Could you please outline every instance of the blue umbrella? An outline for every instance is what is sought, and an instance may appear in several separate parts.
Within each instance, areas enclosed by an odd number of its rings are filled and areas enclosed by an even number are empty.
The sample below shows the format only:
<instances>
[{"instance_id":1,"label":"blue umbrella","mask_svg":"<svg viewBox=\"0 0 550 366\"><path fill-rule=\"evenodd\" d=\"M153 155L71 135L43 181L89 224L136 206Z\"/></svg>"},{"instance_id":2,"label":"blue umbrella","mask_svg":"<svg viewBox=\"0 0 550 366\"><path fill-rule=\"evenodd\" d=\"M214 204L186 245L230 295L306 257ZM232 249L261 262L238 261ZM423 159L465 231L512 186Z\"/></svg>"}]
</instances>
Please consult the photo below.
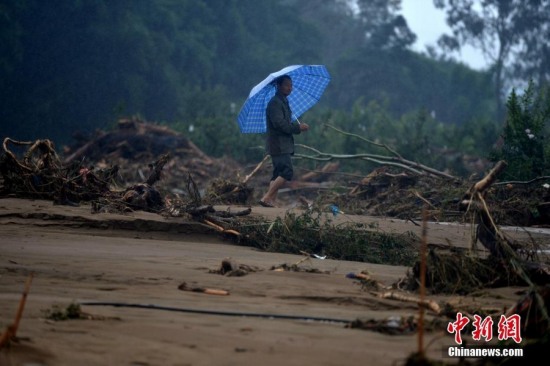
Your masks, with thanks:
<instances>
[{"instance_id":1,"label":"blue umbrella","mask_svg":"<svg viewBox=\"0 0 550 366\"><path fill-rule=\"evenodd\" d=\"M292 65L284 68L270 75L252 89L247 99L241 109L238 116L238 121L241 133L266 133L266 108L268 103L275 94L276 90L275 79L282 75L288 75L292 78L293 86L292 92L288 97L290 108L292 112L292 120L297 120L301 115L318 102L330 80L330 76L325 66L321 65Z\"/></svg>"}]
</instances>

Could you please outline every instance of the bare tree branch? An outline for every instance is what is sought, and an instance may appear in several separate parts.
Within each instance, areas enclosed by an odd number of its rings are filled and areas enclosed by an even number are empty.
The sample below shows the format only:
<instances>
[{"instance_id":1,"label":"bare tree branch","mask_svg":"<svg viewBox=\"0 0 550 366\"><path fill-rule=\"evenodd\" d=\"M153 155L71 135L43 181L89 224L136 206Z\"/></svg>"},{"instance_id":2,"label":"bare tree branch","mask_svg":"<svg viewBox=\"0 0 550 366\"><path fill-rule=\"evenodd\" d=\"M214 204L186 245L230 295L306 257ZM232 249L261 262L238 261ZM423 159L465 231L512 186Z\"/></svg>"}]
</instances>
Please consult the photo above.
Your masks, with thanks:
<instances>
[{"instance_id":1,"label":"bare tree branch","mask_svg":"<svg viewBox=\"0 0 550 366\"><path fill-rule=\"evenodd\" d=\"M457 181L459 179L451 175L421 164L416 162L405 159L398 153L387 145L378 143L363 137L359 135L347 132L330 125L326 124L325 125L342 134L358 138L370 144L380 147L382 147L394 155L395 156L387 156L375 154L370 154L366 153L362 154L328 154L309 146L300 144L295 145L311 151L312 151L317 155L307 155L295 154L295 156L319 161L328 161L338 159L360 159L370 161L382 165L394 166L402 168L420 175L426 173L443 178Z\"/></svg>"}]
</instances>

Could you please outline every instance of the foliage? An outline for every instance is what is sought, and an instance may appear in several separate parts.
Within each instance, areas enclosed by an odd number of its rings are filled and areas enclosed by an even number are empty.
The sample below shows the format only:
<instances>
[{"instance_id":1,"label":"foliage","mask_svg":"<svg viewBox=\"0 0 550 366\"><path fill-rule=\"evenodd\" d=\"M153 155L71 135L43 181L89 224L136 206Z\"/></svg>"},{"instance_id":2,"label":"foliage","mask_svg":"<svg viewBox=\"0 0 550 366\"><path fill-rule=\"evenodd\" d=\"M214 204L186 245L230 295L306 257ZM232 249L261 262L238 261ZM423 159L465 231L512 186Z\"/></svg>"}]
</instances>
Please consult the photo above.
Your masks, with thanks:
<instances>
[{"instance_id":1,"label":"foliage","mask_svg":"<svg viewBox=\"0 0 550 366\"><path fill-rule=\"evenodd\" d=\"M347 260L398 265L411 265L417 256L415 245L419 240L410 233L400 234L389 234L381 232L372 227L359 223L347 223L343 225L334 225L327 214L317 209L312 209L299 214L288 211L284 218L279 217L271 223L241 225L236 229L242 234L240 244L252 246L268 251L298 254L305 252L313 254L326 255L331 258L342 260Z\"/></svg>"},{"instance_id":2,"label":"foliage","mask_svg":"<svg viewBox=\"0 0 550 366\"><path fill-rule=\"evenodd\" d=\"M295 0L264 1L246 0L172 0L152 1L58 0L55 5L37 0L23 0L0 7L0 15L9 21L2 24L0 67L0 81L9 87L0 90L0 108L2 115L1 135L23 140L50 138L59 144L68 142L73 133L107 128L120 117L139 114L148 120L180 125L184 128L227 118L228 124L236 124L235 116L251 88L268 74L289 64L323 63L329 68L334 80L316 109L325 112L329 109L348 112L358 100L388 100L387 107L394 118L419 108L436 109L443 122L461 124L474 115L485 114L489 97L482 76L472 71L457 78L453 76L456 64L436 62L405 49L414 38L398 13L399 1L361 2L361 13L354 14L345 1ZM199 137L217 154L219 149L209 136ZM262 139L243 137L256 145ZM220 144L230 146L234 141Z\"/></svg>"},{"instance_id":3,"label":"foliage","mask_svg":"<svg viewBox=\"0 0 550 366\"><path fill-rule=\"evenodd\" d=\"M359 10L358 17L363 27L366 37L367 43L374 47L382 49L403 49L411 45L416 39L416 35L409 29L406 21L402 15L398 14L400 7L401 0L357 0L357 6Z\"/></svg>"},{"instance_id":4,"label":"foliage","mask_svg":"<svg viewBox=\"0 0 550 366\"><path fill-rule=\"evenodd\" d=\"M68 320L73 319L80 319L82 316L81 312L81 308L79 304L72 303L67 306L67 308L63 309L58 306L53 306L52 308L45 311L47 319L58 321Z\"/></svg>"},{"instance_id":5,"label":"foliage","mask_svg":"<svg viewBox=\"0 0 550 366\"><path fill-rule=\"evenodd\" d=\"M550 173L550 147L545 141L545 128L550 117L550 97L547 89L536 93L534 85L531 81L523 95L518 96L514 88L511 92L507 102L507 120L502 133L502 145L491 153L490 158L493 162L504 159L508 164L507 168L503 174L505 179L514 180L529 180Z\"/></svg>"},{"instance_id":6,"label":"foliage","mask_svg":"<svg viewBox=\"0 0 550 366\"><path fill-rule=\"evenodd\" d=\"M484 118L491 116L495 109L492 89L490 80L486 74L475 72L462 65L446 61L437 62L426 57L407 50L389 50L379 51L366 47L358 47L340 58L333 67L334 71L338 76L327 89L326 97L333 107L346 109L361 99L368 101L376 101L387 106L393 117L398 117L406 113L423 109L434 112L438 120L447 124L462 124L475 117Z\"/></svg>"},{"instance_id":7,"label":"foliage","mask_svg":"<svg viewBox=\"0 0 550 366\"><path fill-rule=\"evenodd\" d=\"M452 36L446 35L441 36L439 43L444 54L448 51L456 51L469 44L482 52L487 60L491 63L490 73L494 76L494 85L497 104L497 117L500 121L504 114L505 92L510 89L508 85L513 81L535 79L538 86L542 86L550 81L550 49L546 40L550 30L550 1L490 0L479 2L468 0L434 0L435 6L447 12L447 22L452 30Z\"/></svg>"},{"instance_id":8,"label":"foliage","mask_svg":"<svg viewBox=\"0 0 550 366\"><path fill-rule=\"evenodd\" d=\"M409 50L414 36L399 12L401 0L359 1L354 12L346 0L282 0L272 1L238 0L121 0L113 3L105 0L58 0L55 5L40 0L21 0L0 5L0 17L5 20L0 26L0 82L8 87L0 89L0 135L25 140L48 138L59 144L68 144L72 134L110 128L119 117L138 114L149 120L167 124L189 136L206 153L217 157L228 155L243 163L257 163L264 156L262 135L243 135L238 132L236 117L251 88L270 73L290 64L326 64L333 78L321 101L301 118L314 128L299 137L299 142L327 152L351 154L365 152L366 147L356 140L321 127L324 121L351 133L360 134L387 144L409 159L462 174L469 174L459 159L461 154L484 156L495 141L500 120L494 118L499 99L494 98L503 89L493 81L494 70L480 73L448 59L436 59ZM516 78L537 74L537 86L543 85L548 71L546 38L534 36L548 31L548 2L491 1L484 3L479 14L464 1L450 2L440 0L451 18L456 40L465 43L480 39L479 47L497 37L500 49L522 37L526 46L519 60ZM373 168L373 163L345 162L345 170L368 172ZM507 14L512 16L497 29L496 21ZM303 162L312 169L317 165L312 162ZM486 13L497 6L500 12Z\"/></svg>"},{"instance_id":9,"label":"foliage","mask_svg":"<svg viewBox=\"0 0 550 366\"><path fill-rule=\"evenodd\" d=\"M546 40L550 37L550 1L545 0L543 1L527 2L528 6L523 6L519 8L517 32L521 33L522 47L516 52L515 57L516 62L513 66L512 74L514 78L526 80L533 79L536 85L542 87L550 83L550 48Z\"/></svg>"}]
</instances>

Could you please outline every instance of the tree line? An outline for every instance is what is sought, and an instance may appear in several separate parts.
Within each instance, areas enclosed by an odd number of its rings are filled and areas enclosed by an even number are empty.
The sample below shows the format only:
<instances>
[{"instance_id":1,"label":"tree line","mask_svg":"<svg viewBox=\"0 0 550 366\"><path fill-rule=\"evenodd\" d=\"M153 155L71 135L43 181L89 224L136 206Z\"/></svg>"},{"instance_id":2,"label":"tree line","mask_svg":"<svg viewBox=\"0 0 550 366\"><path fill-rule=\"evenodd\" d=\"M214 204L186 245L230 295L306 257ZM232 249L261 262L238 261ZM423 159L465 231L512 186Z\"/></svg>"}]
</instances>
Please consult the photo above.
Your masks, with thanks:
<instances>
[{"instance_id":1,"label":"tree line","mask_svg":"<svg viewBox=\"0 0 550 366\"><path fill-rule=\"evenodd\" d=\"M139 114L148 120L169 125L187 134L208 153L219 156L229 154L244 162L252 161L262 155L263 136L243 136L238 132L236 116L251 88L270 73L292 64L325 64L331 74L332 80L320 103L304 116L320 128L306 138L314 147L318 142L335 149L358 149L353 145L337 143L341 138L320 127L323 120L350 131L386 139L420 158L435 160L434 149L455 149L463 153L486 154L501 133L505 120L502 106L506 99L505 88L534 76L537 87L542 87L548 80L547 46L533 35L548 30L548 2L494 1L483 2L482 13L468 5L470 1L433 1L447 13L453 34L442 37L439 48L423 54L411 51L410 47L416 38L400 13L400 0L358 0L355 10L344 0L116 0L58 0L47 2L36 0L7 1L0 8L0 83L4 86L0 91L1 135L21 139L51 138L59 144L69 144L75 131L87 133L110 127L121 116ZM453 51L466 44L489 44L497 36L499 46L494 67L482 72L473 70L451 58ZM498 28L499 20L506 20L507 29Z\"/></svg>"}]
</instances>

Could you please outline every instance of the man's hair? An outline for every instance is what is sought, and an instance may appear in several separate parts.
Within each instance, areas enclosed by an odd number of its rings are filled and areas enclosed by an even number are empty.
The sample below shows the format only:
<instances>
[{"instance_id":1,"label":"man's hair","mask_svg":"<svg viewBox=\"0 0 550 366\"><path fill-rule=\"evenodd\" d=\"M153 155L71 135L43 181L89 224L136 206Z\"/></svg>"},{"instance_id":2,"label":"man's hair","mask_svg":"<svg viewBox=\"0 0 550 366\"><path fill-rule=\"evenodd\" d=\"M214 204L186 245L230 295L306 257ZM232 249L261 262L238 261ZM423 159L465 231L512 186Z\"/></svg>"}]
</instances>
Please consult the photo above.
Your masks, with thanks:
<instances>
[{"instance_id":1,"label":"man's hair","mask_svg":"<svg viewBox=\"0 0 550 366\"><path fill-rule=\"evenodd\" d=\"M285 81L283 80L288 80L292 81L291 77L290 76L285 74L286 75L279 76L276 80L276 85L279 86Z\"/></svg>"}]
</instances>

